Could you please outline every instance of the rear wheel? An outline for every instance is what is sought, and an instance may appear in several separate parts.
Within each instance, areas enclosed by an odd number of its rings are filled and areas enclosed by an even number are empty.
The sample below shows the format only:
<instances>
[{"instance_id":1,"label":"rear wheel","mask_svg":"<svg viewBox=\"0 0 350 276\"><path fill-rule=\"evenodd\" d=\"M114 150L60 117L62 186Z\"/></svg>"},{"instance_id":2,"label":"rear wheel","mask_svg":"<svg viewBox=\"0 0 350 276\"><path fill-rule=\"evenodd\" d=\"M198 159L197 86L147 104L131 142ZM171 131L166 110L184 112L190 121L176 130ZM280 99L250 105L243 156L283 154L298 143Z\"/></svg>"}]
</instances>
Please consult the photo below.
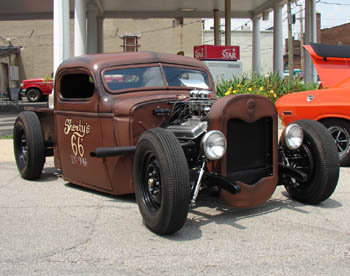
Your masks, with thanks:
<instances>
[{"instance_id":1,"label":"rear wheel","mask_svg":"<svg viewBox=\"0 0 350 276\"><path fill-rule=\"evenodd\" d=\"M38 102L40 101L42 96L41 91L37 90L39 89L31 88L33 89L29 89L26 94L27 98L29 102Z\"/></svg>"},{"instance_id":2,"label":"rear wheel","mask_svg":"<svg viewBox=\"0 0 350 276\"><path fill-rule=\"evenodd\" d=\"M338 152L341 166L349 166L350 164L350 124L348 121L337 119L328 119L322 122L331 133L332 136L335 141L335 142Z\"/></svg>"},{"instance_id":3,"label":"rear wheel","mask_svg":"<svg viewBox=\"0 0 350 276\"><path fill-rule=\"evenodd\" d=\"M14 151L17 167L22 177L26 179L31 180L39 178L41 175L45 161L45 145L40 122L38 116L33 112L29 111L25 111L20 113L15 122L13 135Z\"/></svg>"},{"instance_id":4,"label":"rear wheel","mask_svg":"<svg viewBox=\"0 0 350 276\"><path fill-rule=\"evenodd\" d=\"M150 229L154 232L161 235L175 232L183 226L186 220L189 208L190 198L190 180L187 162L183 151L177 139L174 134L161 128L156 128L144 132L138 141L134 158L134 186L137 202L145 224Z\"/></svg>"},{"instance_id":5,"label":"rear wheel","mask_svg":"<svg viewBox=\"0 0 350 276\"><path fill-rule=\"evenodd\" d=\"M307 175L307 180L303 182L296 179L290 176L284 176L283 183L291 197L301 202L309 204L317 204L329 198L334 191L338 182L339 172L339 162L338 153L333 138L324 126L315 121L309 120L300 120L295 122L303 128L304 136L304 140L302 146L296 150L292 150L284 149L284 154L282 162L283 165L295 168L303 172Z\"/></svg>"}]
</instances>

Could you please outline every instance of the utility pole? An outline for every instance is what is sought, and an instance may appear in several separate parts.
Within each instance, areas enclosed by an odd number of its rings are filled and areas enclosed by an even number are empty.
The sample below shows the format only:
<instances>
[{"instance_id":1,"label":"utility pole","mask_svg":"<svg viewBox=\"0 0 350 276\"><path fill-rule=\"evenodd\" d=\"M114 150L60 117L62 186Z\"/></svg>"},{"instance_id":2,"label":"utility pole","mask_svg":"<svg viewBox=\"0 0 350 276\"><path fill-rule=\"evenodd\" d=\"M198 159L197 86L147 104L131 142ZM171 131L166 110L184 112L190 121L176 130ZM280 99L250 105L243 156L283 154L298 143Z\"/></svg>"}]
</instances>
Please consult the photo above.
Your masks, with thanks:
<instances>
[{"instance_id":1,"label":"utility pole","mask_svg":"<svg viewBox=\"0 0 350 276\"><path fill-rule=\"evenodd\" d=\"M300 59L301 65L300 63L301 69L303 72L304 70L304 51L303 47L304 41L304 28L303 24L304 20L303 13L303 7L301 3L300 5L299 15L300 25Z\"/></svg>"},{"instance_id":2,"label":"utility pole","mask_svg":"<svg viewBox=\"0 0 350 276\"><path fill-rule=\"evenodd\" d=\"M288 61L289 77L292 78L294 77L294 60L293 43L292 24L293 26L292 17L292 13L291 6L292 0L288 0L287 8L288 18Z\"/></svg>"}]
</instances>

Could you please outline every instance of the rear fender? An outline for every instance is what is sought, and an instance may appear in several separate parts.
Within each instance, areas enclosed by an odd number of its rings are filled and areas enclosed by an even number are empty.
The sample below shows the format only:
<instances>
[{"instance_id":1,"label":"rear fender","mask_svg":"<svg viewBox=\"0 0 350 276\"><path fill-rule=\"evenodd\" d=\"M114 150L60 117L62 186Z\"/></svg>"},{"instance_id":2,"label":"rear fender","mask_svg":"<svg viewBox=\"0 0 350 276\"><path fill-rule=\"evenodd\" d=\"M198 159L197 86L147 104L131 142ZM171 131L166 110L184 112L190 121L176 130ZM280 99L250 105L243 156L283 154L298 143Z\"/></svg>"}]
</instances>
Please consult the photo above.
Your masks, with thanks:
<instances>
[{"instance_id":1,"label":"rear fender","mask_svg":"<svg viewBox=\"0 0 350 276\"><path fill-rule=\"evenodd\" d=\"M345 116L340 114L327 114L323 115L315 119L317 121L321 122L328 119L338 119L345 120L349 121L350 119L350 117L349 116Z\"/></svg>"}]
</instances>

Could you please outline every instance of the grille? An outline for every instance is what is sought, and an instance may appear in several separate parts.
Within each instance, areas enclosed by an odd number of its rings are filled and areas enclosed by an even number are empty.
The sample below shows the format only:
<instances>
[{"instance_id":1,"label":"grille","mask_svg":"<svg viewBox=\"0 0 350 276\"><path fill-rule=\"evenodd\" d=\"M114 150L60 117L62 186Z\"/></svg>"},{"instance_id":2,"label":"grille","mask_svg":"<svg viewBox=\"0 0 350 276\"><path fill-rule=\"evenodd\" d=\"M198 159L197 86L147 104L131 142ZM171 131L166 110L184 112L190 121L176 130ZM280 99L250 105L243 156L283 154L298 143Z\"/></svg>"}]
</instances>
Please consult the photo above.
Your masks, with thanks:
<instances>
[{"instance_id":1,"label":"grille","mask_svg":"<svg viewBox=\"0 0 350 276\"><path fill-rule=\"evenodd\" d=\"M247 184L253 184L263 177L272 175L273 159L272 161L273 137L273 129L272 118L268 117L264 117L252 123L247 123L239 119L229 119L227 127L227 140L228 144L226 156L226 175L233 181L240 180Z\"/></svg>"}]
</instances>

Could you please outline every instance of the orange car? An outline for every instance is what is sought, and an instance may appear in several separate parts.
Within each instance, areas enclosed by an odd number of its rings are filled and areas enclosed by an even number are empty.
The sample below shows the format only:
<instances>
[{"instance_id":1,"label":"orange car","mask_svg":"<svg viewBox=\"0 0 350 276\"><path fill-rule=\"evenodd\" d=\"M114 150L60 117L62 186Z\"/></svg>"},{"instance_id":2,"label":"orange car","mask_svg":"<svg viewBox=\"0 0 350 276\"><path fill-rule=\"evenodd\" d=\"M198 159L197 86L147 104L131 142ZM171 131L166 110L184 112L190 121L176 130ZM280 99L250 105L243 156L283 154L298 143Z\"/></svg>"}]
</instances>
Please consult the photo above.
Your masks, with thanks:
<instances>
[{"instance_id":1,"label":"orange car","mask_svg":"<svg viewBox=\"0 0 350 276\"><path fill-rule=\"evenodd\" d=\"M276 102L276 106L280 117L285 126L292 122L301 119L310 119L318 121L329 129L337 145L341 165L344 166L350 165L350 69L350 46L337 46L321 44L313 44L304 46L309 53L312 59L321 80L323 89L293 93L285 95Z\"/></svg>"}]
</instances>

